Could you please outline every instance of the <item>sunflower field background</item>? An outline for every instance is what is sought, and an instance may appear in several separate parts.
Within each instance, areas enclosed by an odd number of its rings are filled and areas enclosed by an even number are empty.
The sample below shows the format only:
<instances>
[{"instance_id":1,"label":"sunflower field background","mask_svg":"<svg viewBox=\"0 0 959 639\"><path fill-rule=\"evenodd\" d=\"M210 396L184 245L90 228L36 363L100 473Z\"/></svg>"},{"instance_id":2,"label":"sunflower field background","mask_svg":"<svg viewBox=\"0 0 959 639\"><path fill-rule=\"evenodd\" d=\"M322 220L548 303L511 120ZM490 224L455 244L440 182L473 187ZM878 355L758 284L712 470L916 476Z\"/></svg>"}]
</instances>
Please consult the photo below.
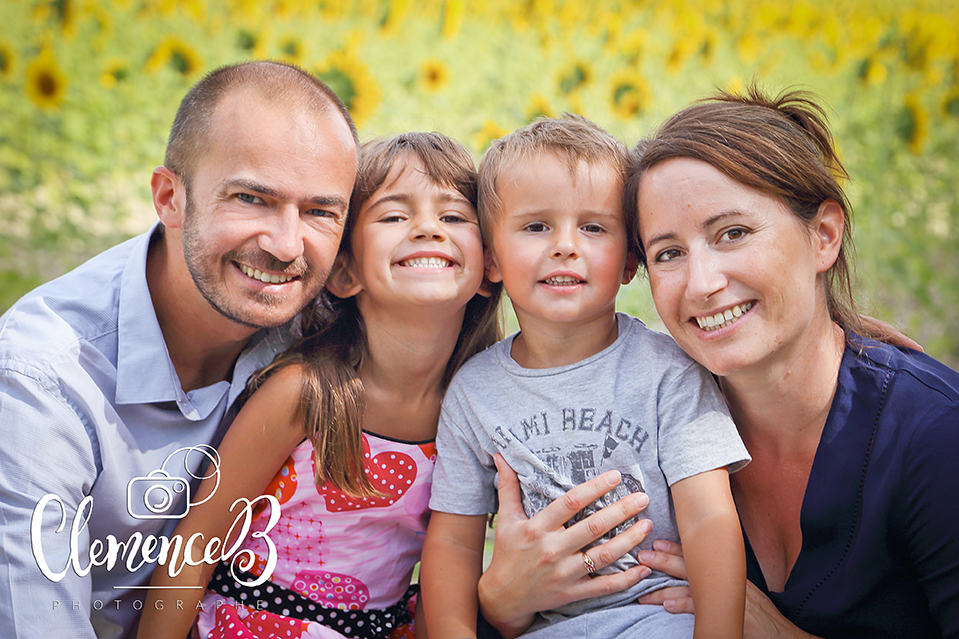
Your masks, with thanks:
<instances>
[{"instance_id":1,"label":"sunflower field background","mask_svg":"<svg viewBox=\"0 0 959 639\"><path fill-rule=\"evenodd\" d=\"M959 35L959 0L686 0L682 3L639 1L524 0L519 2L443 0L0 0L0 312L32 287L63 272L114 243L148 229L155 218L149 192L150 172L162 161L166 136L178 103L190 85L216 66L258 57L294 62L326 80L351 108L363 139L410 130L438 130L461 140L479 157L491 140L544 115L580 112L632 145L673 112L718 88L735 89L755 80L773 92L795 86L816 92L828 110L843 160L854 180L847 188L854 208L862 310L902 327L935 357L959 368ZM620 308L657 324L645 280L622 289Z\"/></svg>"}]
</instances>

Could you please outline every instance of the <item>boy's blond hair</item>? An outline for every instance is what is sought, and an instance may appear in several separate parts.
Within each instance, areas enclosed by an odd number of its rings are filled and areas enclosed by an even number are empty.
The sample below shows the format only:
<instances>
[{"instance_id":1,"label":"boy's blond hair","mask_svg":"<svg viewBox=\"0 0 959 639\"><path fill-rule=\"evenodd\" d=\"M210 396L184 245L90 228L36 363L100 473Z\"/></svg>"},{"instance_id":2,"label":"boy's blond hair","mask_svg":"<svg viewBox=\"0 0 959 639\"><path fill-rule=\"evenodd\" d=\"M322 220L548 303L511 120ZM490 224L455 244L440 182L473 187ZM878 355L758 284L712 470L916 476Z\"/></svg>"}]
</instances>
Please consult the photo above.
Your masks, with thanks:
<instances>
[{"instance_id":1,"label":"boy's blond hair","mask_svg":"<svg viewBox=\"0 0 959 639\"><path fill-rule=\"evenodd\" d=\"M625 144L585 117L574 114L566 113L560 118L540 118L508 135L494 141L481 160L478 171L478 215L485 245L491 246L491 230L497 214L502 213L502 202L497 193L497 181L505 171L545 153L551 153L565 160L572 176L581 162L591 165L606 164L612 167L620 177L620 184L624 185L629 165L629 151ZM638 221L625 213L628 209L624 207L624 220L627 232L629 254L637 254Z\"/></svg>"}]
</instances>

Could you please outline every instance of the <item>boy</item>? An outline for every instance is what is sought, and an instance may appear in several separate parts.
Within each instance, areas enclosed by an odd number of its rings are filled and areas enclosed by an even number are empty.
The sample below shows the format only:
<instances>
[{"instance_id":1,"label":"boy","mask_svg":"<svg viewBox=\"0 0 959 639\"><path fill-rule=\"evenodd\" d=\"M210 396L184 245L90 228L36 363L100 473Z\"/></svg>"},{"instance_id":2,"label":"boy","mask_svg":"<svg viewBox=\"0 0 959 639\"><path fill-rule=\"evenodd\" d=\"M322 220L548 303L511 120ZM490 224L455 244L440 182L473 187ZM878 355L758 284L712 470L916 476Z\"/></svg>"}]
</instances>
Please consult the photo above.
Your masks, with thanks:
<instances>
[{"instance_id":1,"label":"boy","mask_svg":"<svg viewBox=\"0 0 959 639\"><path fill-rule=\"evenodd\" d=\"M628 154L623 144L582 117L568 117L539 120L495 142L480 164L480 223L488 246L488 279L503 282L519 321L520 332L474 357L456 374L444 399L437 439L438 457L430 507L434 510L423 555L423 589L431 638L475 636L476 583L480 575L486 514L496 511L493 455L499 451L520 476L525 511L531 516L576 485L606 470L619 469L623 479L617 491L592 506L598 510L632 490L646 492L651 500L645 512L654 523L657 538L682 539L699 623L688 615L672 615L659 606L636 605L636 597L678 582L658 572L625 591L569 604L527 619L529 637L705 636L742 637L746 571L739 523L729 489L728 472L741 468L749 459L713 380L668 337L646 329L639 321L615 312L615 298L621 283L628 283L638 267L633 247L636 221L624 219L622 197ZM605 570L624 570L637 563L629 553ZM594 572L594 558L584 551L584 572Z\"/></svg>"}]
</instances>

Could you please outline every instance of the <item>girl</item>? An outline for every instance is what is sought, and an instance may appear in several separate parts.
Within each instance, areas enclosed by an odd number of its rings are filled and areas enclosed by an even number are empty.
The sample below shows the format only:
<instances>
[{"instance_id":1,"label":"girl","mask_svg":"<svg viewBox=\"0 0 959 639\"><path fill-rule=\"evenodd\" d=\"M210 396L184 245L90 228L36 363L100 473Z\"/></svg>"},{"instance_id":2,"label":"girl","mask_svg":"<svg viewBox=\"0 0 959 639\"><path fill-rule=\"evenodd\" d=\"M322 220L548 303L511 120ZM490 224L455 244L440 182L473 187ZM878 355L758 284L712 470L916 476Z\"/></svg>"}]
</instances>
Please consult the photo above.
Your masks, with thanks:
<instances>
[{"instance_id":1,"label":"girl","mask_svg":"<svg viewBox=\"0 0 959 639\"><path fill-rule=\"evenodd\" d=\"M435 453L434 444L441 398L453 373L467 358L499 339L496 317L500 289L484 282L483 248L476 213L476 174L472 158L463 146L437 133L412 133L364 144L339 256L316 307L303 318L302 338L250 381L250 396L219 448L219 478L205 479L196 496L197 503L179 525L175 534L186 540L196 533L204 534L197 547L238 534L231 527L237 511L229 512L236 499L272 495L281 505L278 521L270 508L259 507L242 548L251 553L254 561L224 561L215 568L193 554L198 566L186 566L173 578L166 566L157 566L138 637L184 637L199 611L194 637L410 637L413 633L410 578L420 553L429 513L427 506ZM197 588L209 583L210 589L200 602L202 590L177 590L171 599L161 587ZM255 588L241 585L263 579ZM416 636L426 636L421 623Z\"/></svg>"}]
</instances>

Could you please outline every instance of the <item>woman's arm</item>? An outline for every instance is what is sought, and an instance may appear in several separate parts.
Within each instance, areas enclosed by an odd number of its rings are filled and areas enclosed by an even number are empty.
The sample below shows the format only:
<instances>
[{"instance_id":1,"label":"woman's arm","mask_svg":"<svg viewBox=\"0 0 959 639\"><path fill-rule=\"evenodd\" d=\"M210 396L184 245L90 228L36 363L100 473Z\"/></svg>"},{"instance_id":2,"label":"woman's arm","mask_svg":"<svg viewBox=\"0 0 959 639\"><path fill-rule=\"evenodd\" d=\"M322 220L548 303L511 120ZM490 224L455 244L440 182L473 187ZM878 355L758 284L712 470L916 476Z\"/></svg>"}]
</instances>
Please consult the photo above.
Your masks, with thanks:
<instances>
[{"instance_id":1,"label":"woman's arm","mask_svg":"<svg viewBox=\"0 0 959 639\"><path fill-rule=\"evenodd\" d=\"M253 499L259 497L305 434L299 410L301 375L299 367L289 366L278 371L250 398L232 424L218 449L220 461L218 488L213 477L203 481L196 495L200 502L215 490L209 500L192 508L176 528L175 535L185 542L198 533L203 536L194 544L193 559L199 561L208 542L213 538L221 539L225 548L234 540L224 540L239 510L229 511L233 503L240 498ZM167 564L158 564L154 571L150 590L139 626L138 639L170 638L181 639L188 635L196 616L197 604L204 595L215 565L201 563L197 566L184 565L176 576L171 576ZM183 588L177 591L177 598L184 605L157 610L154 603L164 597L164 588Z\"/></svg>"},{"instance_id":2,"label":"woman's arm","mask_svg":"<svg viewBox=\"0 0 959 639\"><path fill-rule=\"evenodd\" d=\"M433 511L429 524L424 545L420 571L421 594L429 633L433 639L464 639L476 637L476 622L478 609L477 586L482 570L483 553L485 543L486 515L459 515Z\"/></svg>"},{"instance_id":3,"label":"woman's arm","mask_svg":"<svg viewBox=\"0 0 959 639\"><path fill-rule=\"evenodd\" d=\"M590 578L585 568L582 549L616 526L636 516L649 502L644 494L629 495L568 528L564 526L574 515L619 484L621 475L614 471L602 474L574 488L530 519L526 517L521 501L518 477L498 453L494 458L499 475L499 506L492 562L479 580L479 601L484 617L506 638L516 637L528 628L537 612L556 608L571 602L627 589L651 573L645 566L638 566L623 572ZM588 550L596 568L605 567L639 544L652 528L650 520L641 520L609 541Z\"/></svg>"},{"instance_id":4,"label":"woman's arm","mask_svg":"<svg viewBox=\"0 0 959 639\"><path fill-rule=\"evenodd\" d=\"M750 582L747 581L744 627L744 639L819 639L795 626L781 614L769 598ZM639 557L644 565L679 579L687 579L687 571L682 546L665 540L656 540L653 545L655 550L642 550ZM671 613L695 613L694 604L689 587L677 587L659 590L640 598L639 603L663 606Z\"/></svg>"},{"instance_id":5,"label":"woman's arm","mask_svg":"<svg viewBox=\"0 0 959 639\"><path fill-rule=\"evenodd\" d=\"M722 468L691 476L675 483L671 488L678 528L684 547L690 589L697 602L694 639L702 639L708 637L725 638L742 637L745 601L745 561L743 541L738 516L729 486L728 471Z\"/></svg>"}]
</instances>

